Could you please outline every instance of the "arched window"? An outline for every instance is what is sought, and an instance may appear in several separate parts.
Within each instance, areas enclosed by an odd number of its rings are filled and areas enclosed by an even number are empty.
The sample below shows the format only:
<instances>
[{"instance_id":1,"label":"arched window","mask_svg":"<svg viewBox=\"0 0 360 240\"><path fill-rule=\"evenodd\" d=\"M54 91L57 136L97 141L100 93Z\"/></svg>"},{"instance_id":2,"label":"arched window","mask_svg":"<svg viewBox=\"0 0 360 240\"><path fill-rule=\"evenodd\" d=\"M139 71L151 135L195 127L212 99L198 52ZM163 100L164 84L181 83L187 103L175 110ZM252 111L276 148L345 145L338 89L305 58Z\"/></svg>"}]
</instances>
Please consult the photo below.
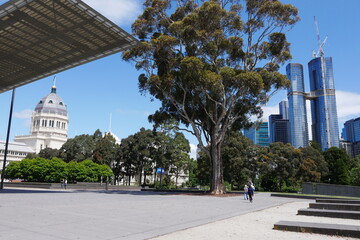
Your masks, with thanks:
<instances>
[{"instance_id":1,"label":"arched window","mask_svg":"<svg viewBox=\"0 0 360 240\"><path fill-rule=\"evenodd\" d=\"M60 101L59 105L63 106L63 103L61 102Z\"/></svg>"},{"instance_id":2,"label":"arched window","mask_svg":"<svg viewBox=\"0 0 360 240\"><path fill-rule=\"evenodd\" d=\"M52 104L53 104L53 101L51 100L47 103Z\"/></svg>"},{"instance_id":3,"label":"arched window","mask_svg":"<svg viewBox=\"0 0 360 240\"><path fill-rule=\"evenodd\" d=\"M44 101L40 100L39 104L42 104L43 102Z\"/></svg>"}]
</instances>

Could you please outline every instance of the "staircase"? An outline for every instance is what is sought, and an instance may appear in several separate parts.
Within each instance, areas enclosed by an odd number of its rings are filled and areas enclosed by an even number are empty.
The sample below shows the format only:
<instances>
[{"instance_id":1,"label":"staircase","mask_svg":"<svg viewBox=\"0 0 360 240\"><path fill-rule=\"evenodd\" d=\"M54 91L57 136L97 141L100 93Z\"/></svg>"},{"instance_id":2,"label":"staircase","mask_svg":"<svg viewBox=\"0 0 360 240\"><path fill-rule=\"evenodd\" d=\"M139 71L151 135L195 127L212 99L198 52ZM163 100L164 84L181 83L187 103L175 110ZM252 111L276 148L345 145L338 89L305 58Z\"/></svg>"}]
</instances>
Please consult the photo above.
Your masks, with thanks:
<instances>
[{"instance_id":1,"label":"staircase","mask_svg":"<svg viewBox=\"0 0 360 240\"><path fill-rule=\"evenodd\" d=\"M309 208L305 209L298 209L298 215L314 216L321 217L339 218L348 219L360 219L360 200L331 199L317 199L315 203L310 203ZM358 226L353 225L335 224L328 224L312 222L281 221L280 221L274 225L274 230L279 230L299 232L316 233L321 234L342 236L347 237L360 238L360 221Z\"/></svg>"}]
</instances>

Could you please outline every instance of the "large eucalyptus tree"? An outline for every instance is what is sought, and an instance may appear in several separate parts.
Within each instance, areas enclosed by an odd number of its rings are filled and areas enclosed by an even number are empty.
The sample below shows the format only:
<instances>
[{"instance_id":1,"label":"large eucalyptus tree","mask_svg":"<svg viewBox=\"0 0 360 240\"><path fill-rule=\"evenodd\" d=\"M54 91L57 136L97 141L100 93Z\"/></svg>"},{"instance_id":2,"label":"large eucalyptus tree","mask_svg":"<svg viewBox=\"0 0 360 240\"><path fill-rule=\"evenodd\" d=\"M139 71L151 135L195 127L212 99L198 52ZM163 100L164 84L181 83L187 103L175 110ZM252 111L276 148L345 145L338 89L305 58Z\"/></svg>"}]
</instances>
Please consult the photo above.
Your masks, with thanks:
<instances>
[{"instance_id":1,"label":"large eucalyptus tree","mask_svg":"<svg viewBox=\"0 0 360 240\"><path fill-rule=\"evenodd\" d=\"M285 76L279 73L279 65L290 59L289 44L284 33L298 21L297 9L291 5L275 0L211 0L205 1L197 0L144 0L144 11L132 25L133 34L140 39L140 45L123 53L123 60L134 61L137 69L143 71L139 77L139 89L144 93L149 93L155 98L161 101L162 105L158 111L150 116L150 120L160 124L174 118L185 125L186 129L196 136L200 148L211 158L212 172L211 191L215 194L224 193L223 168L221 157L221 148L225 134L230 128L237 129L249 126L251 115L262 116L261 105L277 90L290 84Z\"/></svg>"}]
</instances>

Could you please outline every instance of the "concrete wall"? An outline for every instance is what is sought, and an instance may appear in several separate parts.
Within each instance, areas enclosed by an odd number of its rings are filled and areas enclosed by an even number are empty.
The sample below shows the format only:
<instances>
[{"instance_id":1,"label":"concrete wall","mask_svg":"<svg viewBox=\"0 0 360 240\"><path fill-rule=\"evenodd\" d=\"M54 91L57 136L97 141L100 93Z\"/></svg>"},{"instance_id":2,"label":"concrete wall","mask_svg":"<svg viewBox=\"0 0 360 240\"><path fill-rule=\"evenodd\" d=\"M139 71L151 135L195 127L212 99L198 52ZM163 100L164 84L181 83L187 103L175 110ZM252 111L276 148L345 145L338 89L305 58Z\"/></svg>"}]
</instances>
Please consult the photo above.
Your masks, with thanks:
<instances>
[{"instance_id":1,"label":"concrete wall","mask_svg":"<svg viewBox=\"0 0 360 240\"><path fill-rule=\"evenodd\" d=\"M76 184L67 184L67 189L78 190L88 190L86 189L103 190L107 189L110 190L138 190L142 189L140 187L132 186L120 186L108 185L107 187L105 183L102 184L98 183L91 183L79 182ZM61 184L59 183L47 183L25 182L5 182L4 185L6 189L6 187L15 188L31 188L50 189L62 189Z\"/></svg>"},{"instance_id":2,"label":"concrete wall","mask_svg":"<svg viewBox=\"0 0 360 240\"><path fill-rule=\"evenodd\" d=\"M340 185L329 184L319 183L303 183L302 186L302 193L307 194L326 195L341 196L356 197L360 197L360 187L356 186Z\"/></svg>"}]
</instances>

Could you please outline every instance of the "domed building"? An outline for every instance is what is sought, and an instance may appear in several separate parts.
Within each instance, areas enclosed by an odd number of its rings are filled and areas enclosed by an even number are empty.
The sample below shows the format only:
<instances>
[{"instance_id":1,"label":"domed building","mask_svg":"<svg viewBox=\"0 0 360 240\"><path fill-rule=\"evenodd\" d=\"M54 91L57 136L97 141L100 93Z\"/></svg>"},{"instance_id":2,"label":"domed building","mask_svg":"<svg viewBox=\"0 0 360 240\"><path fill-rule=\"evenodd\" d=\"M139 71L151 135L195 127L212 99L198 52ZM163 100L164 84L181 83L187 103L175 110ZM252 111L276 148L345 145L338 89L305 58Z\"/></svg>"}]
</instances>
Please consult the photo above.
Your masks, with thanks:
<instances>
[{"instance_id":1,"label":"domed building","mask_svg":"<svg viewBox=\"0 0 360 240\"><path fill-rule=\"evenodd\" d=\"M67 108L64 102L60 96L56 92L56 87L54 83L51 90L51 93L41 99L36 106L31 119L32 124L30 132L30 135L19 136L15 136L14 139L15 142L22 142L33 149L38 154L42 149L47 148L60 149L63 144L67 141L68 131L68 117Z\"/></svg>"}]
</instances>

